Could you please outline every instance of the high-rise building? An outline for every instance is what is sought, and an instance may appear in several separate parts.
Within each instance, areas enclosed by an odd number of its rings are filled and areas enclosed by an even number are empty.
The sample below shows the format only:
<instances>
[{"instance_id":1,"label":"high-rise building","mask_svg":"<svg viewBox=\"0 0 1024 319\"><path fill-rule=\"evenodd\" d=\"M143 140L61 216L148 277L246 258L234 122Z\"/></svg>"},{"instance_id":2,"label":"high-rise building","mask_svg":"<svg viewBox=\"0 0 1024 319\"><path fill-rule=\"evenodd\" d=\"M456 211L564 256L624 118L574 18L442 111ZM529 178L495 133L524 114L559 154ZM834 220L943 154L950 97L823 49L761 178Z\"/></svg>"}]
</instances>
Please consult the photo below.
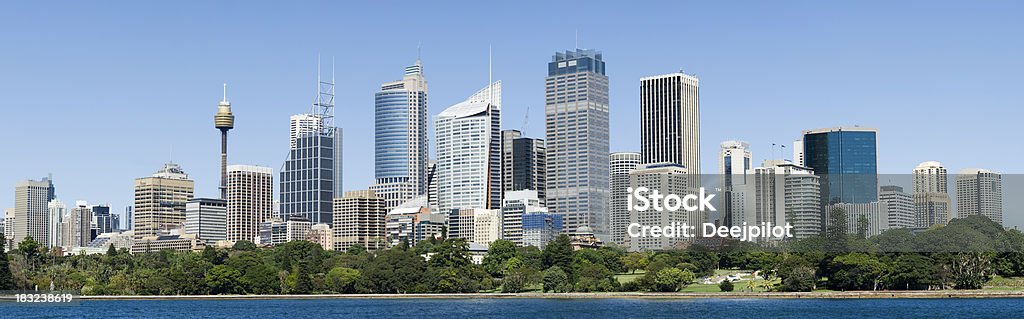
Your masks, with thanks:
<instances>
[{"instance_id":1,"label":"high-rise building","mask_svg":"<svg viewBox=\"0 0 1024 319\"><path fill-rule=\"evenodd\" d=\"M793 157L793 162L797 165L806 167L804 157L804 145L802 139L798 139L793 142L793 151L792 149Z\"/></svg>"},{"instance_id":2,"label":"high-rise building","mask_svg":"<svg viewBox=\"0 0 1024 319\"><path fill-rule=\"evenodd\" d=\"M93 205L91 208L95 230L90 239L95 239L99 234L112 232L116 230L116 225L114 222L113 215L111 214L109 205Z\"/></svg>"},{"instance_id":3,"label":"high-rise building","mask_svg":"<svg viewBox=\"0 0 1024 319\"><path fill-rule=\"evenodd\" d=\"M123 230L124 230L121 226L121 219L120 215L112 213L111 212L110 217L110 218L112 230L111 232L119 232Z\"/></svg>"},{"instance_id":4,"label":"high-rise building","mask_svg":"<svg viewBox=\"0 0 1024 319\"><path fill-rule=\"evenodd\" d=\"M736 196L745 199L743 214L733 214L733 225L770 223L781 226L788 222L794 227L794 237L801 238L818 235L821 229L820 183L817 176L809 169L785 160L766 160L762 165L748 170L748 183L734 190L734 194L744 193Z\"/></svg>"},{"instance_id":5,"label":"high-rise building","mask_svg":"<svg viewBox=\"0 0 1024 319\"><path fill-rule=\"evenodd\" d=\"M332 71L332 80L321 79L320 74L320 66L318 61L317 84L317 93L309 113L293 116L291 120L289 155L282 168L280 182L280 214L282 219L289 220L293 217L305 218L312 224L326 223L330 225L333 212L333 198L342 193L342 131L334 123L334 110L335 88Z\"/></svg>"},{"instance_id":6,"label":"high-rise building","mask_svg":"<svg viewBox=\"0 0 1024 319\"><path fill-rule=\"evenodd\" d=\"M690 176L688 183L693 187L701 186L700 179L701 170L700 163L700 152L699 81L697 77L680 72L640 78L640 91L641 151L644 164L668 162L682 165Z\"/></svg>"},{"instance_id":7,"label":"high-rise building","mask_svg":"<svg viewBox=\"0 0 1024 319\"><path fill-rule=\"evenodd\" d=\"M47 177L38 181L32 180L22 181L16 184L14 213L16 217L13 229L13 242L14 248L27 237L31 237L44 246L49 247L56 244L50 244L48 231L50 226L48 205L49 201L55 199L55 192L51 177Z\"/></svg>"},{"instance_id":8,"label":"high-rise building","mask_svg":"<svg viewBox=\"0 0 1024 319\"><path fill-rule=\"evenodd\" d=\"M549 211L542 205L536 190L522 190L518 191L511 191L505 193L501 210L502 227L501 225L502 238L513 242L520 246L524 246L523 237L523 219L524 214L533 213L546 213Z\"/></svg>"},{"instance_id":9,"label":"high-rise building","mask_svg":"<svg viewBox=\"0 0 1024 319\"><path fill-rule=\"evenodd\" d=\"M609 116L608 79L602 53L595 50L578 49L574 51L556 52L548 65L548 73L545 79L545 113L547 188L546 205L552 212L564 214L565 229L570 233L585 225L604 241L610 240L608 207L609 201Z\"/></svg>"},{"instance_id":10,"label":"high-rise building","mask_svg":"<svg viewBox=\"0 0 1024 319\"><path fill-rule=\"evenodd\" d=\"M411 246L415 246L417 242L423 240L431 238L440 238L445 232L447 214L433 213L428 206L427 200L424 196L416 199L409 201L392 210L387 213L385 227L387 243L391 247L396 246L404 242Z\"/></svg>"},{"instance_id":11,"label":"high-rise building","mask_svg":"<svg viewBox=\"0 0 1024 319\"><path fill-rule=\"evenodd\" d=\"M333 249L339 251L346 251L353 246L359 245L368 250L377 250L386 248L385 236L386 208L386 200L377 196L373 190L346 191L343 198L335 198L334 202Z\"/></svg>"},{"instance_id":12,"label":"high-rise building","mask_svg":"<svg viewBox=\"0 0 1024 319\"><path fill-rule=\"evenodd\" d=\"M418 58L415 64L406 68L402 80L384 83L375 95L375 184L370 187L377 196L386 201L385 209L391 209L398 206L406 201L427 193L428 148L427 133L427 84L424 76L421 62Z\"/></svg>"},{"instance_id":13,"label":"high-rise building","mask_svg":"<svg viewBox=\"0 0 1024 319\"><path fill-rule=\"evenodd\" d=\"M273 218L273 173L272 168L259 166L245 165L230 165L227 169L227 194L226 201L227 205L226 222L226 240L234 242L242 240L253 241L259 234L259 225Z\"/></svg>"},{"instance_id":14,"label":"high-rise building","mask_svg":"<svg viewBox=\"0 0 1024 319\"><path fill-rule=\"evenodd\" d=\"M913 171L913 178L914 182L913 189L914 211L914 226L918 228L926 228L936 225L945 225L953 218L952 213L951 199L948 193L947 169L939 162L935 161L929 161L919 164Z\"/></svg>"},{"instance_id":15,"label":"high-rise building","mask_svg":"<svg viewBox=\"0 0 1024 319\"><path fill-rule=\"evenodd\" d=\"M501 239L502 229L502 220L501 211L498 209L474 209L475 213L473 218L474 226L473 236L470 241L481 245L488 246L495 240Z\"/></svg>"},{"instance_id":16,"label":"high-rise building","mask_svg":"<svg viewBox=\"0 0 1024 319\"><path fill-rule=\"evenodd\" d=\"M902 187L893 185L881 186L879 195L880 201L886 205L886 209L888 216L888 229L905 228L912 228L916 226L914 198L911 194L906 193Z\"/></svg>"},{"instance_id":17,"label":"high-rise building","mask_svg":"<svg viewBox=\"0 0 1024 319\"><path fill-rule=\"evenodd\" d=\"M500 207L501 187L500 117L501 103L501 82L498 81L479 91L466 100L448 108L436 116L435 123L437 146L436 175L438 182L438 211L445 212L457 208L479 208L496 209Z\"/></svg>"},{"instance_id":18,"label":"high-rise building","mask_svg":"<svg viewBox=\"0 0 1024 319\"><path fill-rule=\"evenodd\" d=\"M62 224L61 228L62 232L61 236L62 242L61 246L68 249L87 246L91 240L91 228L92 212L85 201L77 201L76 206L67 213L62 220Z\"/></svg>"},{"instance_id":19,"label":"high-rise building","mask_svg":"<svg viewBox=\"0 0 1024 319\"><path fill-rule=\"evenodd\" d=\"M436 210L438 206L438 192L437 177L436 170L437 166L435 161L431 160L428 165L427 183L428 187L428 191L426 197L427 202L426 202L425 206L429 207Z\"/></svg>"},{"instance_id":20,"label":"high-rise building","mask_svg":"<svg viewBox=\"0 0 1024 319\"><path fill-rule=\"evenodd\" d=\"M231 106L226 97L226 84L224 84L224 93L222 101L218 105L218 111L215 115L215 126L221 133L221 155L220 185L219 187L221 199L226 199L227 195L227 163L228 141L228 131L234 127L234 117L231 111Z\"/></svg>"},{"instance_id":21,"label":"high-rise building","mask_svg":"<svg viewBox=\"0 0 1024 319\"><path fill-rule=\"evenodd\" d=\"M957 207L957 218L964 218L973 215L982 215L1001 225L1003 224L1002 197L1002 180L1000 174L990 170L974 168L970 168L959 171L956 177Z\"/></svg>"},{"instance_id":22,"label":"high-rise building","mask_svg":"<svg viewBox=\"0 0 1024 319\"><path fill-rule=\"evenodd\" d=\"M123 214L123 229L128 230L134 230L134 214L132 205L127 205Z\"/></svg>"},{"instance_id":23,"label":"high-rise building","mask_svg":"<svg viewBox=\"0 0 1024 319\"><path fill-rule=\"evenodd\" d=\"M330 225L326 224L316 224L312 225L306 236L306 241L319 245L323 250L334 250L334 239L333 232Z\"/></svg>"},{"instance_id":24,"label":"high-rise building","mask_svg":"<svg viewBox=\"0 0 1024 319\"><path fill-rule=\"evenodd\" d=\"M734 188L738 190L747 184L747 173L751 168L752 155L749 149L749 144L741 141L725 141L720 144L721 149L718 158L718 173L721 179L720 185L721 189L719 212L720 220L720 225L728 226L737 225L734 221L733 215L744 216L745 191L734 191Z\"/></svg>"},{"instance_id":25,"label":"high-rise building","mask_svg":"<svg viewBox=\"0 0 1024 319\"><path fill-rule=\"evenodd\" d=\"M134 209L133 226L137 242L146 237L157 236L170 230L182 228L185 221L185 203L194 197L194 181L190 180L187 175L178 164L168 162L163 168L150 176L136 179L134 185Z\"/></svg>"},{"instance_id":26,"label":"high-rise building","mask_svg":"<svg viewBox=\"0 0 1024 319\"><path fill-rule=\"evenodd\" d=\"M822 205L834 203L869 203L878 201L877 156L877 130L872 128L852 127L838 127L803 131L804 163L821 178L821 187Z\"/></svg>"},{"instance_id":27,"label":"high-rise building","mask_svg":"<svg viewBox=\"0 0 1024 319\"><path fill-rule=\"evenodd\" d=\"M655 163L651 164L644 164L630 173L630 185L634 190L644 186L650 190L657 190L661 195L674 194L688 194L688 174L686 168L676 163ZM666 209L658 210L653 207L645 211L639 211L634 207L630 207L629 216L629 224L670 226L686 224L688 226L700 226L704 221L703 212L689 212L683 209L679 209L674 211ZM631 237L626 236L625 240L630 251L660 250L673 248L676 244L684 240L680 233L676 237L662 236Z\"/></svg>"},{"instance_id":28,"label":"high-rise building","mask_svg":"<svg viewBox=\"0 0 1024 319\"><path fill-rule=\"evenodd\" d=\"M64 216L68 214L66 204L58 199L53 199L48 204L49 219L48 228L48 235L49 239L47 240L50 244L49 248L57 247L62 245L64 241L61 237L63 232L62 229Z\"/></svg>"},{"instance_id":29,"label":"high-rise building","mask_svg":"<svg viewBox=\"0 0 1024 319\"><path fill-rule=\"evenodd\" d=\"M609 181L610 187L609 202L610 236L612 242L618 245L624 245L627 234L627 227L629 223L630 206L628 208L628 189L630 186L630 173L638 168L641 162L641 154L636 152L618 152L616 153L611 153L609 165L610 171Z\"/></svg>"},{"instance_id":30,"label":"high-rise building","mask_svg":"<svg viewBox=\"0 0 1024 319\"><path fill-rule=\"evenodd\" d=\"M15 236L14 229L16 221L15 208L5 208L4 211L4 222L3 233L6 240L5 245L5 249L9 250L12 249Z\"/></svg>"},{"instance_id":31,"label":"high-rise building","mask_svg":"<svg viewBox=\"0 0 1024 319\"><path fill-rule=\"evenodd\" d=\"M184 231L188 234L196 234L200 240L204 241L208 245L214 244L227 238L227 218L228 202L222 199L202 198L194 198L186 203L185 224Z\"/></svg>"},{"instance_id":32,"label":"high-rise building","mask_svg":"<svg viewBox=\"0 0 1024 319\"><path fill-rule=\"evenodd\" d=\"M502 134L502 194L506 194L511 191L534 190L543 204L546 194L546 150L542 139L523 137L521 132L517 130L504 130Z\"/></svg>"}]
</instances>

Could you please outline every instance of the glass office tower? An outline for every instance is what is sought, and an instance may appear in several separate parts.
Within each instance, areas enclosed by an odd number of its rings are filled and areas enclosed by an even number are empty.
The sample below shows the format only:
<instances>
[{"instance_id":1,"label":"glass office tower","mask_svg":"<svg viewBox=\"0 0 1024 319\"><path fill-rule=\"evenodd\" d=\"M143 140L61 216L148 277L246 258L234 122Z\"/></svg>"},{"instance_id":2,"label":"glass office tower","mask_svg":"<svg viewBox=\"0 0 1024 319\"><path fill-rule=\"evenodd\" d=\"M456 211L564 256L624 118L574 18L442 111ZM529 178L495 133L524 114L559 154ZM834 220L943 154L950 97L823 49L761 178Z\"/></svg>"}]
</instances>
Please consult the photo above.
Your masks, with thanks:
<instances>
[{"instance_id":1,"label":"glass office tower","mask_svg":"<svg viewBox=\"0 0 1024 319\"><path fill-rule=\"evenodd\" d=\"M877 159L877 129L856 127L841 127L803 131L805 164L821 177L821 196L822 206L837 203L870 203L878 200Z\"/></svg>"}]
</instances>

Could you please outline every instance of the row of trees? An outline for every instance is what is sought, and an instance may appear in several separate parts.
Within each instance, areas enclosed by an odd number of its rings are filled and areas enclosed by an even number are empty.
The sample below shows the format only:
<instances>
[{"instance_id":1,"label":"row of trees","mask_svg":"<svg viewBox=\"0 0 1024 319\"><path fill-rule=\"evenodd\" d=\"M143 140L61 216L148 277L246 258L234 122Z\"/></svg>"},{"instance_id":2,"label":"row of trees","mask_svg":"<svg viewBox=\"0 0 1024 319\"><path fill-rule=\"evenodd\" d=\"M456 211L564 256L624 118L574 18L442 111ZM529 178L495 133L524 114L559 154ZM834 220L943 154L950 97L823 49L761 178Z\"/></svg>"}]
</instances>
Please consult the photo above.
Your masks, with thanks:
<instances>
[{"instance_id":1,"label":"row of trees","mask_svg":"<svg viewBox=\"0 0 1024 319\"><path fill-rule=\"evenodd\" d=\"M474 264L466 242L460 239L428 240L413 246L403 245L371 253L357 246L344 252L325 251L318 245L303 241L290 242L271 249L259 249L252 242L242 241L230 249L207 248L200 253L164 251L132 255L111 246L106 254L57 257L50 254L34 240L27 239L9 254L0 253L0 289L40 289L79 290L84 294L117 295L276 294L343 293L462 293L488 291L513 292L533 291L562 292L645 291L668 292L680 290L699 278L713 275L717 269L747 269L778 285L769 288L780 291L807 291L826 288L835 290L978 289L993 275L1024 276L1024 235L1015 230L1007 231L984 217L974 216L917 234L904 230L892 230L871 238L845 234L845 225L830 224L825 236L796 240L768 247L729 240L713 249L698 245L673 250L628 253L616 247L573 251L569 237L559 236L542 250L535 247L518 247L504 239L492 243L481 264ZM638 279L621 284L616 275L642 272ZM721 290L733 290L732 283L722 285Z\"/></svg>"}]
</instances>

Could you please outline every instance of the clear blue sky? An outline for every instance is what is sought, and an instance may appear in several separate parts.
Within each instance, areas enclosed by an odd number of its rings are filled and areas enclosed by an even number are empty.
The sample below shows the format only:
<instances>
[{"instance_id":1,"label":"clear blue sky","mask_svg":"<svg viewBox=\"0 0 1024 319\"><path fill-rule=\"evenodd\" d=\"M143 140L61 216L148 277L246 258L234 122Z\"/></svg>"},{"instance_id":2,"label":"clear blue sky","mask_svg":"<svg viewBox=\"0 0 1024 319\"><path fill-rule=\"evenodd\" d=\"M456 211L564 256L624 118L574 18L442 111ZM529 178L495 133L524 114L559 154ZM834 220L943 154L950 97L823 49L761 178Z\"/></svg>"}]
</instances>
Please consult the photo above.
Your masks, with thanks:
<instances>
[{"instance_id":1,"label":"clear blue sky","mask_svg":"<svg viewBox=\"0 0 1024 319\"><path fill-rule=\"evenodd\" d=\"M701 78L702 171L715 172L718 142L730 138L751 142L756 164L771 156L771 143L791 143L803 129L857 124L879 128L879 168L881 173L908 173L919 161L940 160L953 172L966 167L983 167L1006 173L1020 173L1024 58L1024 3L1017 1L822 1L636 2L632 1L478 2L251 2L247 1L141 2L27 2L0 2L0 178L0 207L13 207L14 183L53 172L59 198L112 204L117 212L131 202L133 179L151 174L170 158L179 163L197 182L197 196L215 196L219 161L218 133L211 121L226 81L237 122L230 138L230 163L265 165L278 171L287 151L288 116L307 111L313 98L316 53L336 58L339 125L345 130L345 189L366 188L372 181L373 94L382 82L398 79L415 58L419 42L430 90L429 114L434 115L487 84L487 46L493 46L494 77L504 83L504 128L521 128L528 107L527 135L543 137L543 80L549 58L557 50L574 49L574 34L579 31L579 47L603 50L611 83L612 151L638 151L638 78L682 69Z\"/></svg>"}]
</instances>

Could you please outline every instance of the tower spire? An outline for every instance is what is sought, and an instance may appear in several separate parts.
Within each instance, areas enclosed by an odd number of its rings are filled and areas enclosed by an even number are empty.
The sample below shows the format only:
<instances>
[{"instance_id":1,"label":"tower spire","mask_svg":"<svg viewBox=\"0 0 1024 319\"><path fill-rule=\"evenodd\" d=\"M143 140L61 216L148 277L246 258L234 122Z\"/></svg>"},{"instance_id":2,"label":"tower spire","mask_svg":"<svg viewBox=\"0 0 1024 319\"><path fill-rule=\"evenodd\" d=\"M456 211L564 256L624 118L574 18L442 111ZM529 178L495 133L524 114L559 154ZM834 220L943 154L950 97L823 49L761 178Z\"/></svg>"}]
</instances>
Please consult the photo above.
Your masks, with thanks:
<instances>
[{"instance_id":1,"label":"tower spire","mask_svg":"<svg viewBox=\"0 0 1024 319\"><path fill-rule=\"evenodd\" d=\"M227 84L225 82L223 85L223 98L222 100L223 102L227 102L226 93L226 88Z\"/></svg>"}]
</instances>

